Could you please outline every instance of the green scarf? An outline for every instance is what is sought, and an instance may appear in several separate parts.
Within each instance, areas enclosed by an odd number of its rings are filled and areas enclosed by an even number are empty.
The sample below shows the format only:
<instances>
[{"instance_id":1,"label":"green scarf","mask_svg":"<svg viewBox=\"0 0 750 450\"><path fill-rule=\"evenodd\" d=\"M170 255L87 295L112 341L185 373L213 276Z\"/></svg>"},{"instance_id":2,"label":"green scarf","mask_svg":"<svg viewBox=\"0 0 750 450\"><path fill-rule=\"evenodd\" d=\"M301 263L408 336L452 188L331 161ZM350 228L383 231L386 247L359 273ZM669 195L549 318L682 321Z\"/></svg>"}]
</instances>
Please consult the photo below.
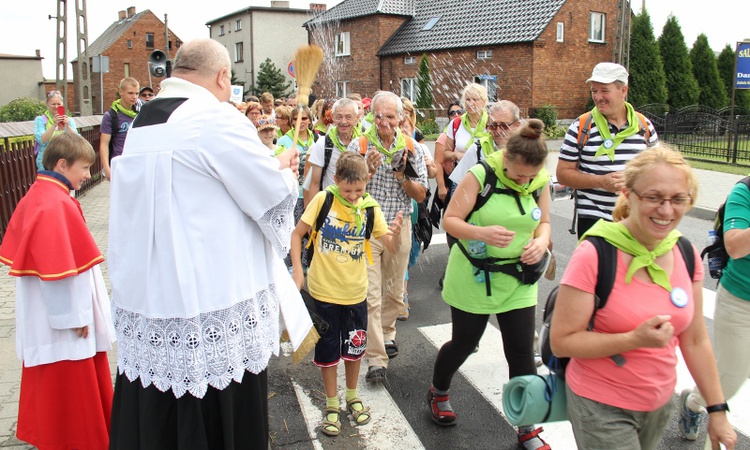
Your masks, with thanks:
<instances>
[{"instance_id":1,"label":"green scarf","mask_svg":"<svg viewBox=\"0 0 750 450\"><path fill-rule=\"evenodd\" d=\"M483 111L481 116L477 124L476 128L472 129L468 112L463 114L461 117L461 121L463 126L471 135L469 140L463 148L468 148L473 142L475 138L487 135L486 129L486 125L488 120L488 115L486 111ZM456 136L454 136L454 147L455 149Z\"/></svg>"},{"instance_id":2,"label":"green scarf","mask_svg":"<svg viewBox=\"0 0 750 450\"><path fill-rule=\"evenodd\" d=\"M390 164L394 155L401 150L406 148L406 144L403 133L401 133L397 127L396 134L395 146L393 150L389 149L385 149L377 133L377 126L372 126L363 134L368 140L378 151L386 156L386 163Z\"/></svg>"},{"instance_id":3,"label":"green scarf","mask_svg":"<svg viewBox=\"0 0 750 450\"><path fill-rule=\"evenodd\" d=\"M507 177L504 168L504 156L505 151L498 151L487 157L486 161L493 169L498 177L498 181L508 188L518 192L520 196L531 196L533 192L534 192L545 186L549 180L549 175L545 167L543 167L536 177L530 181L527 185L520 185L511 179Z\"/></svg>"},{"instance_id":4,"label":"green scarf","mask_svg":"<svg viewBox=\"0 0 750 450\"><path fill-rule=\"evenodd\" d=\"M326 134L327 126L327 125L323 123L318 123L314 128L314 130L316 130L320 132L320 134Z\"/></svg>"},{"instance_id":5,"label":"green scarf","mask_svg":"<svg viewBox=\"0 0 750 450\"><path fill-rule=\"evenodd\" d=\"M654 283L671 292L672 288L669 278L663 268L654 262L656 258L672 250L681 235L680 231L672 230L669 235L658 244L654 250L650 251L634 238L628 229L624 224L607 222L600 220L584 234L581 240L588 236L600 236L622 251L634 257L627 271L625 282L630 283L633 275L639 268L646 267L648 273Z\"/></svg>"},{"instance_id":6,"label":"green scarf","mask_svg":"<svg viewBox=\"0 0 750 450\"><path fill-rule=\"evenodd\" d=\"M301 133L298 137L297 141L297 145L302 148L300 150L304 151L310 147L315 141L312 131L308 130L308 137L306 141L302 141L300 137ZM294 140L294 128L291 128L286 134L290 139Z\"/></svg>"},{"instance_id":7,"label":"green scarf","mask_svg":"<svg viewBox=\"0 0 750 450\"><path fill-rule=\"evenodd\" d=\"M115 100L112 104L112 108L116 111L120 112L134 119L137 113L136 111L132 109L128 109L124 108L121 104L121 100L119 99Z\"/></svg>"},{"instance_id":8,"label":"green scarf","mask_svg":"<svg viewBox=\"0 0 750 450\"><path fill-rule=\"evenodd\" d=\"M627 113L628 127L622 131L618 132L614 138L611 137L609 124L605 116L600 113L596 106L592 111L592 116L600 135L605 140L597 150L595 154L595 158L601 155L606 154L613 162L615 155L615 148L627 138L636 134L639 130L639 122L634 109L631 104L625 102ZM612 145L608 148L605 148L604 144L610 141Z\"/></svg>"},{"instance_id":9,"label":"green scarf","mask_svg":"<svg viewBox=\"0 0 750 450\"><path fill-rule=\"evenodd\" d=\"M45 110L45 115L48 119L46 125L45 132L51 128L52 127L56 125L55 122L54 118L48 109L46 112ZM61 130L56 129L53 133L50 139L63 131Z\"/></svg>"},{"instance_id":10,"label":"green scarf","mask_svg":"<svg viewBox=\"0 0 750 450\"><path fill-rule=\"evenodd\" d=\"M342 152L346 152L347 146L340 143L338 136L338 128L335 126L328 131L327 135L331 140L335 148ZM358 127L353 127L352 132L352 140L356 139L360 136L360 132Z\"/></svg>"},{"instance_id":11,"label":"green scarf","mask_svg":"<svg viewBox=\"0 0 750 450\"><path fill-rule=\"evenodd\" d=\"M350 209L351 214L355 216L355 232L359 233L363 225L362 211L369 207L380 206L375 199L366 192L361 199L356 205L351 203L340 195L339 189L337 185L331 185L326 188L326 191L331 192L338 201L346 207Z\"/></svg>"},{"instance_id":12,"label":"green scarf","mask_svg":"<svg viewBox=\"0 0 750 450\"><path fill-rule=\"evenodd\" d=\"M498 149L491 135L487 134L489 135L481 136L478 139L480 143L482 152L486 158L495 153Z\"/></svg>"},{"instance_id":13,"label":"green scarf","mask_svg":"<svg viewBox=\"0 0 750 450\"><path fill-rule=\"evenodd\" d=\"M371 124L374 124L374 117L373 112L368 112L368 114L364 116L363 121L367 122Z\"/></svg>"}]
</instances>

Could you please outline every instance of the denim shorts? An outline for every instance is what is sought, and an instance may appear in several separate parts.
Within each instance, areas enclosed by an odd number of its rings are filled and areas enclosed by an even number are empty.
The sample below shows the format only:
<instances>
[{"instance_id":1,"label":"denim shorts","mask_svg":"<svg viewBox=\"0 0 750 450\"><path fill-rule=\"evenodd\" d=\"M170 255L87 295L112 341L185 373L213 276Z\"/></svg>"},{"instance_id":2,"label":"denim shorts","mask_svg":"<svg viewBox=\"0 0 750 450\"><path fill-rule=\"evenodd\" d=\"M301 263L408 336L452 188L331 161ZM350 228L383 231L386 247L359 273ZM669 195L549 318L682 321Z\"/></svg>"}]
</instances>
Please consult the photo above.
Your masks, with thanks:
<instances>
[{"instance_id":1,"label":"denim shorts","mask_svg":"<svg viewBox=\"0 0 750 450\"><path fill-rule=\"evenodd\" d=\"M365 300L353 305L341 305L324 302L314 299L314 303L317 314L329 324L329 329L319 340L315 347L314 364L320 367L329 367L337 365L341 357L346 361L355 361L361 359L365 354L367 339L367 304Z\"/></svg>"}]
</instances>

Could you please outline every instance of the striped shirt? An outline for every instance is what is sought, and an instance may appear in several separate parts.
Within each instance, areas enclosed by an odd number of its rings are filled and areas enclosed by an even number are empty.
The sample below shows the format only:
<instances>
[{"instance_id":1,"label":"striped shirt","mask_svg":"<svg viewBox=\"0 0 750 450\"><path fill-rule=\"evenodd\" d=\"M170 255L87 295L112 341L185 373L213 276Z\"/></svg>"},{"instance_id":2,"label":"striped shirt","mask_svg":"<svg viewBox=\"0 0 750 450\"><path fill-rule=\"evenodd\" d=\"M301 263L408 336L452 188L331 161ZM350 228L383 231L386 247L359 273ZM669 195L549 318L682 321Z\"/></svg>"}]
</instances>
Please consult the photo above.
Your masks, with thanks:
<instances>
[{"instance_id":1,"label":"striped shirt","mask_svg":"<svg viewBox=\"0 0 750 450\"><path fill-rule=\"evenodd\" d=\"M578 141L579 118L570 125L560 149L559 160L578 163L578 170L583 173L594 175L602 175L624 170L625 164L643 150L656 144L658 137L652 123L646 118L650 134L648 143L642 133L628 137L616 148L614 162L607 155L593 156L604 141L595 123L592 120L588 139L579 156ZM612 222L612 212L619 194L597 188L593 189L578 189L576 199L577 212L579 216L596 219L601 218ZM618 129L615 125L608 123L610 128L610 135L614 136L619 132L625 129L627 125L622 129Z\"/></svg>"}]
</instances>

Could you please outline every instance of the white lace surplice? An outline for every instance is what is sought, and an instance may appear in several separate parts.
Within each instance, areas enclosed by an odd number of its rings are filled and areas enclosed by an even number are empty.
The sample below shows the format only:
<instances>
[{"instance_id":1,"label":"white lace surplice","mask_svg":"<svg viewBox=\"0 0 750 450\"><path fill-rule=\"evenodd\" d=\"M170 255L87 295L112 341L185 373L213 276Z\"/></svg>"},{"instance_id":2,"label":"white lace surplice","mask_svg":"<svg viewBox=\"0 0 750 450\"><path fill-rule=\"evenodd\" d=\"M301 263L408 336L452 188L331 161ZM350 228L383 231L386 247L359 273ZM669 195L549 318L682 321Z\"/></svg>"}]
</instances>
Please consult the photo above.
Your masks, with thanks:
<instances>
[{"instance_id":1,"label":"white lace surplice","mask_svg":"<svg viewBox=\"0 0 750 450\"><path fill-rule=\"evenodd\" d=\"M153 384L162 391L171 389L178 399L187 392L201 399L209 385L222 390L233 380L240 381L245 370L257 373L264 370L272 353L278 353L280 303L286 296L299 295L281 259L288 251L293 221L292 212L297 194L296 180L290 170L278 170L278 160L269 157L246 118L228 104L220 104L208 91L174 77L162 83L164 97L190 97L171 114L167 123L131 128L123 155L113 160L108 264L111 282L115 325L118 335L118 367L131 381L139 377L143 386Z\"/></svg>"}]
</instances>

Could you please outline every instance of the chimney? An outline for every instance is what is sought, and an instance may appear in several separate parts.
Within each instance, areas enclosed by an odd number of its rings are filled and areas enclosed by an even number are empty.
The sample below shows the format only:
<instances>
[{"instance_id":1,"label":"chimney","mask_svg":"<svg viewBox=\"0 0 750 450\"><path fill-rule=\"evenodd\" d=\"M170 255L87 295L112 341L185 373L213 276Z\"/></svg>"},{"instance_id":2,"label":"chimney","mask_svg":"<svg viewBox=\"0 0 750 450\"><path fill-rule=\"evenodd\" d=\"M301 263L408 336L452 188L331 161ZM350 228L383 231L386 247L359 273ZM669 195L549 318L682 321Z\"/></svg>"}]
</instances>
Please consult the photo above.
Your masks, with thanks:
<instances>
[{"instance_id":1,"label":"chimney","mask_svg":"<svg viewBox=\"0 0 750 450\"><path fill-rule=\"evenodd\" d=\"M274 8L283 8L287 9L291 6L289 6L289 1L283 0L272 0L271 3L271 7Z\"/></svg>"},{"instance_id":2,"label":"chimney","mask_svg":"<svg viewBox=\"0 0 750 450\"><path fill-rule=\"evenodd\" d=\"M126 11L124 10L122 10L118 12L118 20L122 21L123 20L126 18Z\"/></svg>"},{"instance_id":3,"label":"chimney","mask_svg":"<svg viewBox=\"0 0 750 450\"><path fill-rule=\"evenodd\" d=\"M309 6L309 11L317 13L321 12L325 12L327 8L326 4L316 3L310 3Z\"/></svg>"},{"instance_id":4,"label":"chimney","mask_svg":"<svg viewBox=\"0 0 750 450\"><path fill-rule=\"evenodd\" d=\"M127 12L127 16L128 18L132 18L135 14L135 6L130 6L132 7L128 7Z\"/></svg>"},{"instance_id":5,"label":"chimney","mask_svg":"<svg viewBox=\"0 0 750 450\"><path fill-rule=\"evenodd\" d=\"M41 54L40 49L37 49L35 50L36 54L37 57L41 57Z\"/></svg>"}]
</instances>

